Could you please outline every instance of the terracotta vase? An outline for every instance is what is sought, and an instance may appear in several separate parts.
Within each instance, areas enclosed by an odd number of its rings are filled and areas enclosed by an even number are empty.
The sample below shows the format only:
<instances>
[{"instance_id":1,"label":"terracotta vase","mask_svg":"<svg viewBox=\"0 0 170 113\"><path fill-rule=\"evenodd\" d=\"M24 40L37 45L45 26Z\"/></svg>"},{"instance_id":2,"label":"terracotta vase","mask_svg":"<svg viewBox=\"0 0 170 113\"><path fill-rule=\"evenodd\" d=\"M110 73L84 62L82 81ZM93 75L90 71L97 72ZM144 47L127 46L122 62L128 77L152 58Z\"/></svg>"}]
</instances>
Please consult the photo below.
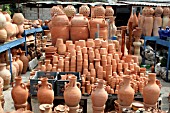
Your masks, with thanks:
<instances>
[{"instance_id":1,"label":"terracotta vase","mask_svg":"<svg viewBox=\"0 0 170 113\"><path fill-rule=\"evenodd\" d=\"M93 113L104 113L105 104L108 98L108 95L104 88L104 80L100 79L98 79L97 83L98 81L98 83L96 88L94 88L91 94L91 97L93 109Z\"/></svg>"},{"instance_id":2,"label":"terracotta vase","mask_svg":"<svg viewBox=\"0 0 170 113\"><path fill-rule=\"evenodd\" d=\"M22 72L23 68L23 63L20 59L20 55L16 55L16 62L19 66L19 70L18 75L20 76Z\"/></svg>"},{"instance_id":3,"label":"terracotta vase","mask_svg":"<svg viewBox=\"0 0 170 113\"><path fill-rule=\"evenodd\" d=\"M75 107L78 106L79 103L81 98L81 92L79 88L80 88L80 83L79 82L75 82L77 81L77 77L76 76L72 76L71 78L70 76L69 83L65 85L64 95L64 99L67 106L71 107ZM79 85L79 87L76 86Z\"/></svg>"},{"instance_id":4,"label":"terracotta vase","mask_svg":"<svg viewBox=\"0 0 170 113\"><path fill-rule=\"evenodd\" d=\"M10 87L11 74L9 70L6 69L6 63L0 63L0 77L2 77L4 81L4 82L3 86L4 85L3 89L6 90Z\"/></svg>"},{"instance_id":5,"label":"terracotta vase","mask_svg":"<svg viewBox=\"0 0 170 113\"><path fill-rule=\"evenodd\" d=\"M19 25L23 24L24 20L24 17L22 13L14 13L13 18L12 19L15 24Z\"/></svg>"},{"instance_id":6,"label":"terracotta vase","mask_svg":"<svg viewBox=\"0 0 170 113\"><path fill-rule=\"evenodd\" d=\"M1 29L0 30L0 43L2 43L6 42L7 38L7 33L5 29L3 28Z\"/></svg>"},{"instance_id":7,"label":"terracotta vase","mask_svg":"<svg viewBox=\"0 0 170 113\"><path fill-rule=\"evenodd\" d=\"M16 80L15 85L12 90L11 93L15 106L16 104L15 108L18 109L16 106L19 105L17 106L22 105L26 103L27 103L28 95L29 93L27 88L25 84L21 82L23 81L22 80L21 76L19 76L15 78L15 82Z\"/></svg>"},{"instance_id":8,"label":"terracotta vase","mask_svg":"<svg viewBox=\"0 0 170 113\"><path fill-rule=\"evenodd\" d=\"M4 15L1 13L0 14L0 29L4 28L6 23L6 19Z\"/></svg>"},{"instance_id":9,"label":"terracotta vase","mask_svg":"<svg viewBox=\"0 0 170 113\"><path fill-rule=\"evenodd\" d=\"M19 74L19 65L16 61L16 57L11 58L13 59L12 63L15 67L17 72L16 76L20 75Z\"/></svg>"},{"instance_id":10,"label":"terracotta vase","mask_svg":"<svg viewBox=\"0 0 170 113\"><path fill-rule=\"evenodd\" d=\"M23 63L23 67L22 74L25 74L27 72L28 64L29 60L28 59L25 55L25 51L22 51L20 58L20 59Z\"/></svg>"},{"instance_id":11,"label":"terracotta vase","mask_svg":"<svg viewBox=\"0 0 170 113\"><path fill-rule=\"evenodd\" d=\"M88 17L90 14L90 7L89 9L88 5L84 4L79 8L79 13L82 14L84 15L82 16Z\"/></svg>"},{"instance_id":12,"label":"terracotta vase","mask_svg":"<svg viewBox=\"0 0 170 113\"><path fill-rule=\"evenodd\" d=\"M89 36L89 31L88 26L89 28L88 24L89 25L88 19L81 14L76 14L71 20L71 26L70 33L72 42L73 41L83 40L87 40Z\"/></svg>"},{"instance_id":13,"label":"terracotta vase","mask_svg":"<svg viewBox=\"0 0 170 113\"><path fill-rule=\"evenodd\" d=\"M48 83L48 78L42 78L41 80L41 84L38 85L38 88L37 97L40 104L52 104L54 99L54 92L52 88L52 84Z\"/></svg>"},{"instance_id":14,"label":"terracotta vase","mask_svg":"<svg viewBox=\"0 0 170 113\"><path fill-rule=\"evenodd\" d=\"M122 85L118 91L118 101L121 106L130 106L132 103L134 99L134 95L135 93L133 89L130 85L130 76L126 75L123 76L123 81Z\"/></svg>"},{"instance_id":15,"label":"terracotta vase","mask_svg":"<svg viewBox=\"0 0 170 113\"><path fill-rule=\"evenodd\" d=\"M160 89L158 85L156 83L156 74L154 73L149 73L148 75L148 79L149 79L147 84L145 87L144 85L143 94L144 103L148 105L156 105L157 102L160 95ZM148 92L152 92L153 93L148 93Z\"/></svg>"}]
</instances>

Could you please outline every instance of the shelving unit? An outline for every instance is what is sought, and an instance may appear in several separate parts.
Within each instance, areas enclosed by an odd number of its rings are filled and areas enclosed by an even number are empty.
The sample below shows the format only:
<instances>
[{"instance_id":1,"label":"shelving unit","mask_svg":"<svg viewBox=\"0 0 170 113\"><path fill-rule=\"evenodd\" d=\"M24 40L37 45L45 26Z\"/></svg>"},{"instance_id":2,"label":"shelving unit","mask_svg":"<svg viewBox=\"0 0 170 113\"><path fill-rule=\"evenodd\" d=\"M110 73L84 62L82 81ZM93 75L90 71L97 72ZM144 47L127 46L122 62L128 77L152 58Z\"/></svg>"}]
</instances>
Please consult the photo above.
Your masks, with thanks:
<instances>
[{"instance_id":1,"label":"shelving unit","mask_svg":"<svg viewBox=\"0 0 170 113\"><path fill-rule=\"evenodd\" d=\"M144 51L146 47L146 41L155 41L155 59L156 57L156 53L157 47L158 44L164 46L168 47L168 58L166 70L166 81L168 81L168 72L170 60L170 42L165 40L160 39L159 36L145 36L144 39ZM144 61L145 55L144 53L143 63L145 64L145 59ZM154 64L156 64L156 59L155 60L154 58Z\"/></svg>"}]
</instances>

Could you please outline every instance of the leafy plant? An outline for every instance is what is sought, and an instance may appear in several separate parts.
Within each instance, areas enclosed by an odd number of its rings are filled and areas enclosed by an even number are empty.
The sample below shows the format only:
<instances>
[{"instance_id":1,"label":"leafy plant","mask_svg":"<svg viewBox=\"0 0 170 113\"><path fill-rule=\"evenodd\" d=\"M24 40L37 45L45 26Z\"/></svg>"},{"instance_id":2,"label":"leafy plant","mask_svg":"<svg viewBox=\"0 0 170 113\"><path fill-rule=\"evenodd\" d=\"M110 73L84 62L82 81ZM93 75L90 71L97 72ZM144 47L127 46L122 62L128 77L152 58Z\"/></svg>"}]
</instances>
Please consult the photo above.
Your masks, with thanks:
<instances>
[{"instance_id":1,"label":"leafy plant","mask_svg":"<svg viewBox=\"0 0 170 113\"><path fill-rule=\"evenodd\" d=\"M11 14L10 5L8 4L3 4L2 9L2 11L6 11L10 16Z\"/></svg>"}]
</instances>

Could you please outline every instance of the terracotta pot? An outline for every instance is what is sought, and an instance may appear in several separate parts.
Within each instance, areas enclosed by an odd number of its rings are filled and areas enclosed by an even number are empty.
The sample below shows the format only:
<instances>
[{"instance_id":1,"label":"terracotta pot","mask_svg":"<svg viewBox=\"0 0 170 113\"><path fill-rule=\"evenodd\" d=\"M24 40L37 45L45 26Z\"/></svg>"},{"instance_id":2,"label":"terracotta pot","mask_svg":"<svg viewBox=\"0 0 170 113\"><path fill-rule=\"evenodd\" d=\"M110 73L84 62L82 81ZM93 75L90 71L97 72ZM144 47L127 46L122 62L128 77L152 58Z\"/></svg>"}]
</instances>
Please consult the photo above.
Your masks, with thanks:
<instances>
[{"instance_id":1,"label":"terracotta pot","mask_svg":"<svg viewBox=\"0 0 170 113\"><path fill-rule=\"evenodd\" d=\"M105 8L103 6L99 5L100 6L95 6L94 13L95 17L99 16L103 16L104 18L105 14Z\"/></svg>"},{"instance_id":2,"label":"terracotta pot","mask_svg":"<svg viewBox=\"0 0 170 113\"><path fill-rule=\"evenodd\" d=\"M15 85L12 90L11 93L14 103L14 104L18 105L25 104L27 102L28 96L28 90L25 84L21 82L23 81L22 80L21 76L19 76L15 78L15 82L16 80Z\"/></svg>"},{"instance_id":3,"label":"terracotta pot","mask_svg":"<svg viewBox=\"0 0 170 113\"><path fill-rule=\"evenodd\" d=\"M53 6L50 11L51 15L52 18L55 14L64 14L63 10L58 6Z\"/></svg>"},{"instance_id":4,"label":"terracotta pot","mask_svg":"<svg viewBox=\"0 0 170 113\"><path fill-rule=\"evenodd\" d=\"M22 51L20 58L20 59L23 63L23 67L22 74L25 74L27 72L28 64L29 60L28 59L25 55L25 51Z\"/></svg>"},{"instance_id":5,"label":"terracotta pot","mask_svg":"<svg viewBox=\"0 0 170 113\"><path fill-rule=\"evenodd\" d=\"M19 33L17 37L20 38L22 38L22 35L24 31L24 26L23 28L24 24L21 24L19 25L18 26Z\"/></svg>"},{"instance_id":6,"label":"terracotta pot","mask_svg":"<svg viewBox=\"0 0 170 113\"><path fill-rule=\"evenodd\" d=\"M19 25L23 24L24 20L24 17L22 13L14 13L13 18L12 19L15 24Z\"/></svg>"},{"instance_id":7,"label":"terracotta pot","mask_svg":"<svg viewBox=\"0 0 170 113\"><path fill-rule=\"evenodd\" d=\"M69 21L68 17L64 14L56 14L58 15L54 15L52 18L52 27L61 26L65 26L69 25Z\"/></svg>"},{"instance_id":8,"label":"terracotta pot","mask_svg":"<svg viewBox=\"0 0 170 113\"><path fill-rule=\"evenodd\" d=\"M10 87L11 74L9 70L6 69L6 63L0 63L0 78L1 76L4 81L4 85L3 83L4 87L3 89L6 90Z\"/></svg>"},{"instance_id":9,"label":"terracotta pot","mask_svg":"<svg viewBox=\"0 0 170 113\"><path fill-rule=\"evenodd\" d=\"M16 58L16 62L19 66L19 70L18 75L20 76L22 72L23 68L23 63L20 59L20 55L17 55Z\"/></svg>"},{"instance_id":10,"label":"terracotta pot","mask_svg":"<svg viewBox=\"0 0 170 113\"><path fill-rule=\"evenodd\" d=\"M64 95L64 99L67 106L71 107L75 107L78 106L79 103L81 98L81 93L80 88L79 90L80 86L80 83L76 82L77 81L77 77L75 76L71 76L73 77L70 77L69 83L65 85ZM79 85L79 89L77 86L77 85Z\"/></svg>"},{"instance_id":11,"label":"terracotta pot","mask_svg":"<svg viewBox=\"0 0 170 113\"><path fill-rule=\"evenodd\" d=\"M6 29L7 35L7 41L8 41L12 40L10 38L16 33L16 29L14 25L13 27L13 24L9 22L6 22L5 31Z\"/></svg>"},{"instance_id":12,"label":"terracotta pot","mask_svg":"<svg viewBox=\"0 0 170 113\"><path fill-rule=\"evenodd\" d=\"M54 92L52 88L52 84L48 83L48 78L42 78L41 80L41 84L38 85L38 88L37 97L40 104L52 104L54 99Z\"/></svg>"},{"instance_id":13,"label":"terracotta pot","mask_svg":"<svg viewBox=\"0 0 170 113\"><path fill-rule=\"evenodd\" d=\"M132 103L134 99L134 95L135 93L133 89L130 85L130 76L126 75L123 76L123 81L122 85L118 91L118 101L121 106L130 106Z\"/></svg>"},{"instance_id":14,"label":"terracotta pot","mask_svg":"<svg viewBox=\"0 0 170 113\"><path fill-rule=\"evenodd\" d=\"M96 82L98 82L98 84L96 88L95 87L91 94L92 105L93 107L93 113L99 113L100 110L100 113L104 113L105 104L108 98L108 95L104 88L104 80L100 79ZM98 110L96 109L99 108Z\"/></svg>"},{"instance_id":15,"label":"terracotta pot","mask_svg":"<svg viewBox=\"0 0 170 113\"><path fill-rule=\"evenodd\" d=\"M113 6L106 6L105 12L105 16L113 16L114 15L114 11L112 7Z\"/></svg>"},{"instance_id":16,"label":"terracotta pot","mask_svg":"<svg viewBox=\"0 0 170 113\"><path fill-rule=\"evenodd\" d=\"M154 73L149 73L148 75L148 79L149 79L147 84L144 88L143 91L143 95L144 103L150 105L155 105L157 102L160 95L160 89L158 85L156 83L156 74ZM148 93L148 92L152 92L153 93Z\"/></svg>"},{"instance_id":17,"label":"terracotta pot","mask_svg":"<svg viewBox=\"0 0 170 113\"><path fill-rule=\"evenodd\" d=\"M7 13L9 12L3 11L3 13L5 17L7 22L11 22L11 16Z\"/></svg>"},{"instance_id":18,"label":"terracotta pot","mask_svg":"<svg viewBox=\"0 0 170 113\"><path fill-rule=\"evenodd\" d=\"M63 55L65 55L66 51L66 45L64 44L59 44L58 47L59 45L58 50L58 54Z\"/></svg>"},{"instance_id":19,"label":"terracotta pot","mask_svg":"<svg viewBox=\"0 0 170 113\"><path fill-rule=\"evenodd\" d=\"M19 65L16 61L16 57L13 57L12 60L13 60L12 63L15 67L17 72L16 76L20 75L19 74Z\"/></svg>"},{"instance_id":20,"label":"terracotta pot","mask_svg":"<svg viewBox=\"0 0 170 113\"><path fill-rule=\"evenodd\" d=\"M0 14L0 29L4 28L6 23L6 19L4 15L1 13Z\"/></svg>"},{"instance_id":21,"label":"terracotta pot","mask_svg":"<svg viewBox=\"0 0 170 113\"><path fill-rule=\"evenodd\" d=\"M2 43L6 42L7 38L7 33L5 29L3 28L1 29L0 30L0 43Z\"/></svg>"},{"instance_id":22,"label":"terracotta pot","mask_svg":"<svg viewBox=\"0 0 170 113\"><path fill-rule=\"evenodd\" d=\"M79 8L79 13L82 14L84 15L82 16L88 17L90 13L90 7L89 9L88 5L84 4Z\"/></svg>"},{"instance_id":23,"label":"terracotta pot","mask_svg":"<svg viewBox=\"0 0 170 113\"><path fill-rule=\"evenodd\" d=\"M75 41L82 40L87 40L89 36L89 31L88 27L89 23L87 18L85 16L84 18L82 14L78 14L74 16L71 20L71 29L70 30L71 40Z\"/></svg>"}]
</instances>

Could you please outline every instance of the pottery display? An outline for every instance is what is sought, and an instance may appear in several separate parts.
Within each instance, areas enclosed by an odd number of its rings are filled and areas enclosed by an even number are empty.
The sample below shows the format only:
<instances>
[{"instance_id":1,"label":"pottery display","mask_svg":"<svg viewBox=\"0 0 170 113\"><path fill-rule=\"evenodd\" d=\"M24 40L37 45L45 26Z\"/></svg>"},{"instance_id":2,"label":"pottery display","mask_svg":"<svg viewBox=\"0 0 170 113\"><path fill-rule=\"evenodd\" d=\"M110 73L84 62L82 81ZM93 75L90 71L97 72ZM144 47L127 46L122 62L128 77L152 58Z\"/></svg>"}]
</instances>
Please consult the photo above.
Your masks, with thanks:
<instances>
[{"instance_id":1,"label":"pottery display","mask_svg":"<svg viewBox=\"0 0 170 113\"><path fill-rule=\"evenodd\" d=\"M90 7L89 9L88 5L84 4L80 7L79 8L79 13L86 17L88 17L90 14Z\"/></svg>"},{"instance_id":2,"label":"pottery display","mask_svg":"<svg viewBox=\"0 0 170 113\"><path fill-rule=\"evenodd\" d=\"M0 14L0 29L4 28L6 24L6 18L1 12Z\"/></svg>"},{"instance_id":3,"label":"pottery display","mask_svg":"<svg viewBox=\"0 0 170 113\"><path fill-rule=\"evenodd\" d=\"M12 18L13 22L18 25L19 25L23 24L24 20L24 17L22 13L14 13L13 17Z\"/></svg>"},{"instance_id":4,"label":"pottery display","mask_svg":"<svg viewBox=\"0 0 170 113\"><path fill-rule=\"evenodd\" d=\"M6 90L10 87L11 74L9 70L6 69L6 63L0 63L0 78L1 76L4 81L3 87L4 85L3 89Z\"/></svg>"},{"instance_id":5,"label":"pottery display","mask_svg":"<svg viewBox=\"0 0 170 113\"><path fill-rule=\"evenodd\" d=\"M11 93L15 106L16 110L19 109L19 106L22 108L21 106L25 104L27 105L26 102L27 104L28 94L28 90L25 84L21 82L23 81L22 80L21 76L19 76L15 78L15 85L12 90Z\"/></svg>"},{"instance_id":6,"label":"pottery display","mask_svg":"<svg viewBox=\"0 0 170 113\"><path fill-rule=\"evenodd\" d=\"M70 32L71 40L74 41L83 40L87 40L89 36L89 28L88 30L89 26L88 27L89 24L88 19L81 14L76 14L71 20L71 25Z\"/></svg>"},{"instance_id":7,"label":"pottery display","mask_svg":"<svg viewBox=\"0 0 170 113\"><path fill-rule=\"evenodd\" d=\"M52 88L52 84L50 83L48 83L48 78L42 78L41 80L41 84L38 85L38 88L37 97L40 104L52 104L54 99L54 92Z\"/></svg>"},{"instance_id":8,"label":"pottery display","mask_svg":"<svg viewBox=\"0 0 170 113\"><path fill-rule=\"evenodd\" d=\"M77 82L77 77L76 76L72 76L71 78L70 76L69 83L65 85L64 95L64 99L67 106L70 107L74 107L78 106L79 103L81 98L81 93L80 88L79 90L80 86L80 83ZM77 85L79 85L79 87L78 89Z\"/></svg>"},{"instance_id":9,"label":"pottery display","mask_svg":"<svg viewBox=\"0 0 170 113\"><path fill-rule=\"evenodd\" d=\"M22 51L20 58L20 59L23 63L23 69L21 73L24 74L27 72L28 64L29 60L28 59L25 55L25 52L27 51Z\"/></svg>"}]
</instances>

